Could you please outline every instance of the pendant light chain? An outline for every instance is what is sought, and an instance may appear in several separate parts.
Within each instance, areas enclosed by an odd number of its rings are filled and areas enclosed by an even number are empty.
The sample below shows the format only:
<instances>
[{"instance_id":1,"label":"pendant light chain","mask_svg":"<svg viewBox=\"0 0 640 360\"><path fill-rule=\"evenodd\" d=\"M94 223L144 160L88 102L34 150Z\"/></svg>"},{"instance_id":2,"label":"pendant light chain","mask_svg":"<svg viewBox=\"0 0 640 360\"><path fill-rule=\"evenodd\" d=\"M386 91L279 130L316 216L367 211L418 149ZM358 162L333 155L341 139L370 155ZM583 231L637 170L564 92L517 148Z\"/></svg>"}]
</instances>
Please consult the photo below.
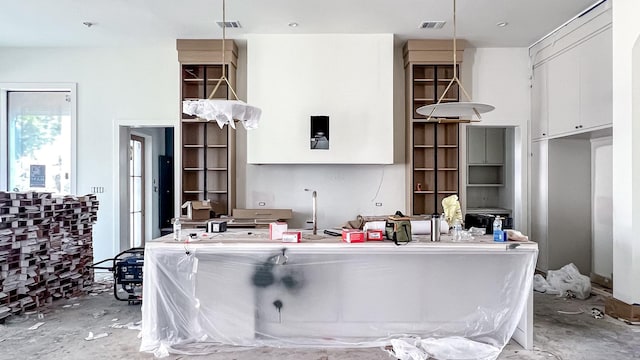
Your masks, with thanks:
<instances>
[{"instance_id":1,"label":"pendant light chain","mask_svg":"<svg viewBox=\"0 0 640 360\"><path fill-rule=\"evenodd\" d=\"M234 96L235 100L239 100L239 99L235 91L231 85L226 75L227 71L226 56L226 7L225 0L222 0L222 26L223 30L222 43L222 75L211 93L207 99L212 100L217 90L223 81L227 84L228 88ZM227 93L227 100L229 97Z\"/></svg>"},{"instance_id":2,"label":"pendant light chain","mask_svg":"<svg viewBox=\"0 0 640 360\"><path fill-rule=\"evenodd\" d=\"M457 43L456 36L456 0L453 0L453 57L454 73L454 77L458 76L457 75L456 69L457 59L457 46L456 41Z\"/></svg>"},{"instance_id":3,"label":"pendant light chain","mask_svg":"<svg viewBox=\"0 0 640 360\"><path fill-rule=\"evenodd\" d=\"M226 1L222 0L222 17L223 27L222 48L222 76L226 79L225 55L226 51L225 43L226 35Z\"/></svg>"},{"instance_id":4,"label":"pendant light chain","mask_svg":"<svg viewBox=\"0 0 640 360\"><path fill-rule=\"evenodd\" d=\"M480 112L485 112L493 110L494 106L478 103L473 103L470 96L462 84L458 76L457 51L457 9L456 0L453 0L453 75L451 79L442 94L438 98L436 104L426 105L418 108L416 112L421 115L425 115L427 122L434 120L436 122L447 121L447 119L443 119L441 114L446 113L448 114L443 116L460 117L461 115L454 115L455 112L445 110L441 112L435 110L439 107L447 109L454 109L466 111L469 110L479 119L481 119ZM458 85L458 98L466 98L467 102L456 101L454 102L443 102L447 93L452 87L454 83ZM462 116L467 116L464 113ZM460 120L455 120L459 122Z\"/></svg>"}]
</instances>

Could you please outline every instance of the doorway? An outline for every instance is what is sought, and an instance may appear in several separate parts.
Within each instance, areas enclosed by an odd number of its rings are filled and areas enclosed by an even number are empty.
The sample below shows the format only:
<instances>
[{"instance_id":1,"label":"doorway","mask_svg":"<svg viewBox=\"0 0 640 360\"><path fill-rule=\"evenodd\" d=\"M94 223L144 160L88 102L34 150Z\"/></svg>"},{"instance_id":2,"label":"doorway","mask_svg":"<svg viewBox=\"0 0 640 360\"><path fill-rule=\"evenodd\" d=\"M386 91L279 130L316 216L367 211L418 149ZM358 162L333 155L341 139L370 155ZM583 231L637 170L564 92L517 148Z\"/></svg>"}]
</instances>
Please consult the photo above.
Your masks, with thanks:
<instances>
[{"instance_id":1,"label":"doorway","mask_svg":"<svg viewBox=\"0 0 640 360\"><path fill-rule=\"evenodd\" d=\"M169 226L175 210L173 157L174 153L174 128L163 126L146 126L118 125L119 136L117 146L119 159L117 196L118 200L118 221L116 225L119 241L115 249L115 253L135 247L143 247L146 241L160 237L163 229Z\"/></svg>"}]
</instances>

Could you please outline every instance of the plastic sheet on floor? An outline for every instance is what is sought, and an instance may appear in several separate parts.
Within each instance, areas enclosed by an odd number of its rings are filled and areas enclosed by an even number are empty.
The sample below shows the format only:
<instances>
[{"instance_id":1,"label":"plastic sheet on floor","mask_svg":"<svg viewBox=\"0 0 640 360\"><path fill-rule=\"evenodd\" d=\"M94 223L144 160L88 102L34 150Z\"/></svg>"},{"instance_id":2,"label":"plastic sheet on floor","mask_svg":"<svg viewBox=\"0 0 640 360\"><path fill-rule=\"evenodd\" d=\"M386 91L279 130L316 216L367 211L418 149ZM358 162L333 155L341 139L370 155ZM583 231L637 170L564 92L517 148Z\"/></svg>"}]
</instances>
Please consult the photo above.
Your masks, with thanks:
<instances>
[{"instance_id":1,"label":"plastic sheet on floor","mask_svg":"<svg viewBox=\"0 0 640 360\"><path fill-rule=\"evenodd\" d=\"M498 358L502 348L460 337L453 336L439 339L432 338L424 339L392 339L391 343L393 350L388 352L400 360L425 360L429 359L448 360L492 360Z\"/></svg>"}]
</instances>

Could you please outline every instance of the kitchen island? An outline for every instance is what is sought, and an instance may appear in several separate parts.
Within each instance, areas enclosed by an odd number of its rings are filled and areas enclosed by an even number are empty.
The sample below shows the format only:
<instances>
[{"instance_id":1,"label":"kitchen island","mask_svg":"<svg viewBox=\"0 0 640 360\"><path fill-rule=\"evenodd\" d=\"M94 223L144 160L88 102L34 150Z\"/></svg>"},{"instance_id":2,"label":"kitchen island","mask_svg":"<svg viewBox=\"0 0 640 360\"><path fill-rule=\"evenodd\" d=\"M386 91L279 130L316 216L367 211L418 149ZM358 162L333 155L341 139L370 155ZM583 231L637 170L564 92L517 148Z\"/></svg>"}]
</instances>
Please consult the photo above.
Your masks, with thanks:
<instances>
[{"instance_id":1,"label":"kitchen island","mask_svg":"<svg viewBox=\"0 0 640 360\"><path fill-rule=\"evenodd\" d=\"M501 350L511 337L526 348L532 347L532 282L538 244L531 242L494 243L488 235L469 242L452 242L447 235L439 242L430 242L428 236L414 236L414 241L400 247L389 241L346 243L335 237L303 234L302 243L286 243L268 240L268 230L251 229L215 234L210 239L189 242L172 240L171 234L146 243L145 251L141 351L162 352L201 353L206 346L216 345L300 347L368 347L388 345L390 340L409 336L415 338L447 338L460 337Z\"/></svg>"}]
</instances>

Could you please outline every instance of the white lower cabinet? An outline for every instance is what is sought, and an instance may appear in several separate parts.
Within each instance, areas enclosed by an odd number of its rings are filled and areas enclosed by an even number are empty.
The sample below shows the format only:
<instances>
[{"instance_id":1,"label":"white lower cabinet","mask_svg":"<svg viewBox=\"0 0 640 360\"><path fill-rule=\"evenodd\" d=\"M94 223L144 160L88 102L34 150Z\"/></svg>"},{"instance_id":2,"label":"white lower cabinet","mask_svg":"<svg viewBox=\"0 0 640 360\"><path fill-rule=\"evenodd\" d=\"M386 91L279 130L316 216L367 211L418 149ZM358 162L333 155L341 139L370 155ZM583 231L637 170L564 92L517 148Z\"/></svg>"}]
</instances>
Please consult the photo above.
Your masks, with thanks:
<instances>
[{"instance_id":1,"label":"white lower cabinet","mask_svg":"<svg viewBox=\"0 0 640 360\"><path fill-rule=\"evenodd\" d=\"M538 141L532 143L531 176L531 240L538 242L539 252L537 267L541 271L554 270L573 262L583 274L590 274L592 253L591 226L591 150L590 141L585 139L568 139L564 138Z\"/></svg>"}]
</instances>

